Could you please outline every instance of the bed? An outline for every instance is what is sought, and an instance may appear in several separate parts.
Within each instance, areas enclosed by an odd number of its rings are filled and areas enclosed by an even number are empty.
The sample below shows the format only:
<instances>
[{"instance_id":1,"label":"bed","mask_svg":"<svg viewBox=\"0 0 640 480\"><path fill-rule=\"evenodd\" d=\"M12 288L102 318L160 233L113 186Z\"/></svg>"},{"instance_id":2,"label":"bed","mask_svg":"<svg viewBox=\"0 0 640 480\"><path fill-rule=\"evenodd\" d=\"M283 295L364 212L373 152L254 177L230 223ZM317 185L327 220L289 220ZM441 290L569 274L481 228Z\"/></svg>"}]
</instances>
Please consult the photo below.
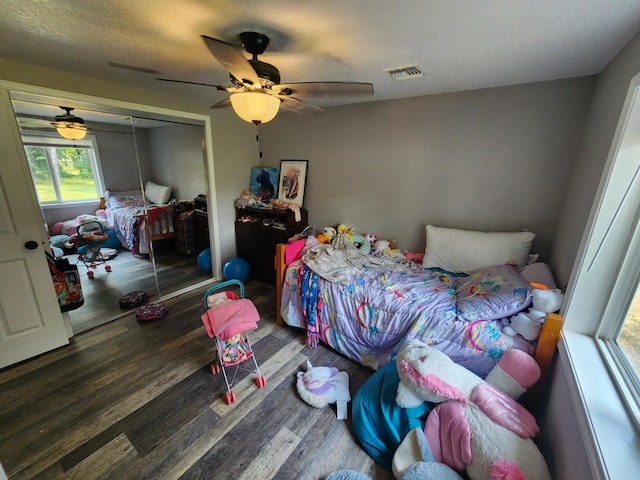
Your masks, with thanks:
<instances>
[{"instance_id":1,"label":"bed","mask_svg":"<svg viewBox=\"0 0 640 480\"><path fill-rule=\"evenodd\" d=\"M306 239L303 259L292 260L292 245L278 245L276 254L278 323L305 329L311 345L317 339L353 360L377 370L394 358L404 341L413 338L418 338L446 353L455 361L482 377L486 376L507 349L518 348L533 355L544 372L552 361L563 320L558 314L548 314L537 342L528 342L518 335L510 336L503 333L501 320L530 306L530 281L553 283L553 277L545 264L528 265L530 246L535 235L529 232L490 233L441 228L429 225L427 229L427 245L422 266L399 257L382 259L371 254L366 255L345 241L345 251L350 261L349 266L340 265L318 266L316 257L334 257L343 247L335 248L329 256L325 253L332 248ZM362 268L348 270L355 260ZM321 270L322 276L313 273L313 269Z\"/></svg>"},{"instance_id":2,"label":"bed","mask_svg":"<svg viewBox=\"0 0 640 480\"><path fill-rule=\"evenodd\" d=\"M159 185L149 181L145 186L144 193L140 190L131 190L123 191L107 190L104 200L101 206L105 211L109 224L113 226L122 246L130 250L133 255L144 255L149 254L151 241L174 237L173 216L173 209L170 203L167 203L171 194L171 187Z\"/></svg>"}]
</instances>

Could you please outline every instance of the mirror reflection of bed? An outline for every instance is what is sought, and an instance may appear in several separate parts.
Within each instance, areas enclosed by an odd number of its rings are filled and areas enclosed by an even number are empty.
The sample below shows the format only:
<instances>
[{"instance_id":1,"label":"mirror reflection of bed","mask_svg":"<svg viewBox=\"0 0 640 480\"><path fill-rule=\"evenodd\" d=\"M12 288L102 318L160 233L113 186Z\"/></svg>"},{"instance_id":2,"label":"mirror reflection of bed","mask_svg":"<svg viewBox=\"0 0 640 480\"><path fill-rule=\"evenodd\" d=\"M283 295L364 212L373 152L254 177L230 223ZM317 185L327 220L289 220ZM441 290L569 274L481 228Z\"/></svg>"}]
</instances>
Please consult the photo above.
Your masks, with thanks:
<instances>
[{"instance_id":1,"label":"mirror reflection of bed","mask_svg":"<svg viewBox=\"0 0 640 480\"><path fill-rule=\"evenodd\" d=\"M13 93L12 101L25 146L35 141L52 143L62 140L51 124L61 105L73 106L75 115L82 117L89 129L86 139L75 142L75 148L92 148L101 167L101 191L106 196L109 190L119 192L133 191L144 192L142 209L158 203L171 223L174 213L170 203L193 202L194 198L207 193L205 158L203 150L203 127L183 118L154 115L132 109L123 109L22 93ZM117 318L125 313L119 306L118 299L128 291L143 290L150 294L153 301L211 280L211 273L203 271L197 264L197 252L177 249L172 223L171 231L164 234L150 233L142 252L121 235L123 245L108 245L118 253L107 261L111 271L105 272L105 265L97 265L95 269L88 268L81 260L78 264L84 296L84 305L68 313L75 334ZM97 200L41 205L43 219L49 228L61 222L73 221L84 215L98 215L104 206ZM156 203L145 197L157 195L159 190L149 185L168 188L170 192L168 198L155 198ZM78 262L78 256L73 248L63 252L72 264ZM87 275L87 270L93 270L93 279Z\"/></svg>"}]
</instances>

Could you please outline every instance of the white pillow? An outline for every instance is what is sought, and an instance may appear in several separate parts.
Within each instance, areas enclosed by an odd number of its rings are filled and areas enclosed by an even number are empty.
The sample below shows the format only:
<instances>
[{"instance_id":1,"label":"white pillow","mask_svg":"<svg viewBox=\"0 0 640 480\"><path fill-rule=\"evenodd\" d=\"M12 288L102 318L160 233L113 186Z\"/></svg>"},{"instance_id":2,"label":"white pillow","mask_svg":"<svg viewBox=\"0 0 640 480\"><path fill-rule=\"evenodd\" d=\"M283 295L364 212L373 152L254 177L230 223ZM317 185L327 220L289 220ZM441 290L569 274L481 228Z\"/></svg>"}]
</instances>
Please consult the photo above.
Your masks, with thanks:
<instances>
[{"instance_id":1,"label":"white pillow","mask_svg":"<svg viewBox=\"0 0 640 480\"><path fill-rule=\"evenodd\" d=\"M436 267L452 272L459 272L470 273L482 268L510 263L521 267L526 265L529 253L535 234L530 232L481 232L439 227L426 225L426 246L423 267Z\"/></svg>"},{"instance_id":2,"label":"white pillow","mask_svg":"<svg viewBox=\"0 0 640 480\"><path fill-rule=\"evenodd\" d=\"M167 202L171 194L171 187L167 186L163 186L147 180L145 187L145 196L151 203L156 204L163 204Z\"/></svg>"}]
</instances>

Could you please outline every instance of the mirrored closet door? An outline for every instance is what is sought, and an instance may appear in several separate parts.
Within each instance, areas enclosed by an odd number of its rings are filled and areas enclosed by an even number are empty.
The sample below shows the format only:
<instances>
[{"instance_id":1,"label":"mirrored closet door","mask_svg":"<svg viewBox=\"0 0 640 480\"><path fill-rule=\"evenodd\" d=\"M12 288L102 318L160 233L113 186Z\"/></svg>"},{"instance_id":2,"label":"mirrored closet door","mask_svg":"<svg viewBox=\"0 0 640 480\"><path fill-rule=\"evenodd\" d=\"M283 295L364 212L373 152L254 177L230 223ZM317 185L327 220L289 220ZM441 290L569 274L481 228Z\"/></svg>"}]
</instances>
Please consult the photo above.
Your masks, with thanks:
<instances>
[{"instance_id":1,"label":"mirrored closet door","mask_svg":"<svg viewBox=\"0 0 640 480\"><path fill-rule=\"evenodd\" d=\"M82 306L68 313L75 334L115 319L126 313L117 300L124 294L135 290L146 291L153 301L210 281L212 275L197 258L203 249L211 247L206 202L195 205L194 199L207 194L206 167L202 125L193 124L193 120L155 115L144 112L14 91L12 102L43 217L56 256L77 265L85 301ZM98 233L84 236L86 231Z\"/></svg>"}]
</instances>

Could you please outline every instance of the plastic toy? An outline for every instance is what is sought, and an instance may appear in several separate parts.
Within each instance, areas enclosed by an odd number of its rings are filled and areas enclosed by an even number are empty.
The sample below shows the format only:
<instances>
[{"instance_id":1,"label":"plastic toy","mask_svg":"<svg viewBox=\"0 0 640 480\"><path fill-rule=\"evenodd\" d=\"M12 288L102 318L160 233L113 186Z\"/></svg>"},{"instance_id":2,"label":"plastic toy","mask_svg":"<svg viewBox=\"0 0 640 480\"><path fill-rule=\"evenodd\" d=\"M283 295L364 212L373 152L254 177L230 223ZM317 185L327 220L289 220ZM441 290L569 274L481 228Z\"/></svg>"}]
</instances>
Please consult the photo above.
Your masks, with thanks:
<instances>
[{"instance_id":1,"label":"plastic toy","mask_svg":"<svg viewBox=\"0 0 640 480\"><path fill-rule=\"evenodd\" d=\"M230 280L234 279L242 282L246 281L249 277L250 273L250 267L248 262L242 258L236 257L231 259L226 262L223 268L223 274L225 279Z\"/></svg>"},{"instance_id":2,"label":"plastic toy","mask_svg":"<svg viewBox=\"0 0 640 480\"><path fill-rule=\"evenodd\" d=\"M197 263L201 270L210 273L212 272L211 252L210 248L204 248L198 255L197 259Z\"/></svg>"}]
</instances>

